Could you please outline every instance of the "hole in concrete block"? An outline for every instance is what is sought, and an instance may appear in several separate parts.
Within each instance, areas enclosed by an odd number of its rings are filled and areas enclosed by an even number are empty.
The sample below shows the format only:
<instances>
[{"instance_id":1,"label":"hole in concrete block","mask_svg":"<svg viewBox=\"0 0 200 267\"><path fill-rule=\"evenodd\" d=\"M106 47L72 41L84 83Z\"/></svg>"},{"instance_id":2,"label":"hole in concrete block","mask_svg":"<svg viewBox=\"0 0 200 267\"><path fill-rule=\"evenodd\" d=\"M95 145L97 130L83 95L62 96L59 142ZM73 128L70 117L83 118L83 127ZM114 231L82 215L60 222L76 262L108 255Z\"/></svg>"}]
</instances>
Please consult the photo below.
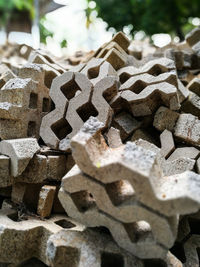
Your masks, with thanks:
<instances>
[{"instance_id":1,"label":"hole in concrete block","mask_svg":"<svg viewBox=\"0 0 200 267\"><path fill-rule=\"evenodd\" d=\"M143 221L137 221L139 222L129 223L124 224L124 226L128 234L131 241L132 242L134 243L143 242L146 240L152 240L152 234L150 225L147 222Z\"/></svg>"},{"instance_id":2,"label":"hole in concrete block","mask_svg":"<svg viewBox=\"0 0 200 267\"><path fill-rule=\"evenodd\" d=\"M100 66L92 68L91 67L88 71L88 78L91 79L97 78L99 74L99 70Z\"/></svg>"},{"instance_id":3,"label":"hole in concrete block","mask_svg":"<svg viewBox=\"0 0 200 267\"><path fill-rule=\"evenodd\" d=\"M72 223L71 222L64 219L56 221L55 220L55 224L56 224L60 226L63 228L68 229L76 227L76 225Z\"/></svg>"},{"instance_id":4,"label":"hole in concrete block","mask_svg":"<svg viewBox=\"0 0 200 267\"><path fill-rule=\"evenodd\" d=\"M62 118L51 126L52 131L53 131L58 138L60 140L66 137L72 130L71 126L69 124L66 119Z\"/></svg>"},{"instance_id":5,"label":"hole in concrete block","mask_svg":"<svg viewBox=\"0 0 200 267\"><path fill-rule=\"evenodd\" d=\"M189 225L191 230L190 233L191 234L195 234L200 235L200 227L199 220L194 218L188 218Z\"/></svg>"},{"instance_id":6,"label":"hole in concrete block","mask_svg":"<svg viewBox=\"0 0 200 267\"><path fill-rule=\"evenodd\" d=\"M47 88L50 88L53 80L57 75L52 71L45 71L45 74L44 83Z\"/></svg>"},{"instance_id":7,"label":"hole in concrete block","mask_svg":"<svg viewBox=\"0 0 200 267\"><path fill-rule=\"evenodd\" d=\"M199 265L200 267L200 247L196 249L198 257Z\"/></svg>"},{"instance_id":8,"label":"hole in concrete block","mask_svg":"<svg viewBox=\"0 0 200 267\"><path fill-rule=\"evenodd\" d=\"M138 94L143 91L143 90L146 86L146 85L143 81L139 80L138 81L134 83L132 87L129 89L136 94Z\"/></svg>"},{"instance_id":9,"label":"hole in concrete block","mask_svg":"<svg viewBox=\"0 0 200 267\"><path fill-rule=\"evenodd\" d=\"M17 212L15 212L6 216L13 221L18 222L19 221L19 217Z\"/></svg>"},{"instance_id":10,"label":"hole in concrete block","mask_svg":"<svg viewBox=\"0 0 200 267\"><path fill-rule=\"evenodd\" d=\"M112 236L110 232L109 229L103 226L98 226L100 227L90 227L90 229L101 234L109 235L111 238Z\"/></svg>"},{"instance_id":11,"label":"hole in concrete block","mask_svg":"<svg viewBox=\"0 0 200 267\"><path fill-rule=\"evenodd\" d=\"M122 255L113 253L103 252L102 251L101 258L101 267L112 267L110 266L117 267L124 267L124 259Z\"/></svg>"},{"instance_id":12,"label":"hole in concrete block","mask_svg":"<svg viewBox=\"0 0 200 267\"><path fill-rule=\"evenodd\" d=\"M48 98L43 98L42 109L43 112L48 112L50 109L50 102Z\"/></svg>"},{"instance_id":13,"label":"hole in concrete block","mask_svg":"<svg viewBox=\"0 0 200 267\"><path fill-rule=\"evenodd\" d=\"M36 258L32 258L18 265L18 267L44 267L49 266L43 263L43 262Z\"/></svg>"},{"instance_id":14,"label":"hole in concrete block","mask_svg":"<svg viewBox=\"0 0 200 267\"><path fill-rule=\"evenodd\" d=\"M121 84L125 83L130 77L130 75L126 73L122 73L120 76L120 80Z\"/></svg>"},{"instance_id":15,"label":"hole in concrete block","mask_svg":"<svg viewBox=\"0 0 200 267\"><path fill-rule=\"evenodd\" d=\"M133 197L134 195L134 191L131 185L128 181L124 180L120 180L122 181L119 181L111 183L105 185L106 192L108 193L110 199L115 206L119 205L125 201Z\"/></svg>"},{"instance_id":16,"label":"hole in concrete block","mask_svg":"<svg viewBox=\"0 0 200 267\"><path fill-rule=\"evenodd\" d=\"M0 89L4 86L6 82L2 79L0 79Z\"/></svg>"},{"instance_id":17,"label":"hole in concrete block","mask_svg":"<svg viewBox=\"0 0 200 267\"><path fill-rule=\"evenodd\" d=\"M161 74L166 72L167 70L167 69L156 64L157 65L155 65L150 69L148 73L154 76L157 76Z\"/></svg>"},{"instance_id":18,"label":"hole in concrete block","mask_svg":"<svg viewBox=\"0 0 200 267\"><path fill-rule=\"evenodd\" d=\"M55 104L51 99L50 107L50 111L56 110L55 109Z\"/></svg>"},{"instance_id":19,"label":"hole in concrete block","mask_svg":"<svg viewBox=\"0 0 200 267\"><path fill-rule=\"evenodd\" d=\"M86 122L89 118L91 116L96 117L98 115L98 111L96 109L92 104L93 103L87 103L83 105L77 109L77 112L80 117L83 121L84 122Z\"/></svg>"},{"instance_id":20,"label":"hole in concrete block","mask_svg":"<svg viewBox=\"0 0 200 267\"><path fill-rule=\"evenodd\" d=\"M159 259L145 259L143 260L144 264L144 267L167 267L167 265L163 260Z\"/></svg>"},{"instance_id":21,"label":"hole in concrete block","mask_svg":"<svg viewBox=\"0 0 200 267\"><path fill-rule=\"evenodd\" d=\"M70 81L62 86L60 87L62 88L60 88L63 93L68 100L69 100L75 96L77 92L77 91L81 91L80 88L75 81L76 80L70 80Z\"/></svg>"},{"instance_id":22,"label":"hole in concrete block","mask_svg":"<svg viewBox=\"0 0 200 267\"><path fill-rule=\"evenodd\" d=\"M36 122L32 121L29 121L28 125L27 134L28 137L32 137L36 135Z\"/></svg>"},{"instance_id":23,"label":"hole in concrete block","mask_svg":"<svg viewBox=\"0 0 200 267\"><path fill-rule=\"evenodd\" d=\"M175 255L182 263L185 263L186 262L186 258L184 249L182 244L177 242L175 242L174 246L170 249L171 253Z\"/></svg>"},{"instance_id":24,"label":"hole in concrete block","mask_svg":"<svg viewBox=\"0 0 200 267\"><path fill-rule=\"evenodd\" d=\"M78 191L80 192L73 193L72 192L71 197L78 210L81 212L85 212L90 209L95 207L96 205L95 200L91 194L89 192L85 191Z\"/></svg>"},{"instance_id":25,"label":"hole in concrete block","mask_svg":"<svg viewBox=\"0 0 200 267\"><path fill-rule=\"evenodd\" d=\"M30 96L29 104L29 108L34 109L38 108L37 107L38 95L34 93L31 93Z\"/></svg>"}]
</instances>

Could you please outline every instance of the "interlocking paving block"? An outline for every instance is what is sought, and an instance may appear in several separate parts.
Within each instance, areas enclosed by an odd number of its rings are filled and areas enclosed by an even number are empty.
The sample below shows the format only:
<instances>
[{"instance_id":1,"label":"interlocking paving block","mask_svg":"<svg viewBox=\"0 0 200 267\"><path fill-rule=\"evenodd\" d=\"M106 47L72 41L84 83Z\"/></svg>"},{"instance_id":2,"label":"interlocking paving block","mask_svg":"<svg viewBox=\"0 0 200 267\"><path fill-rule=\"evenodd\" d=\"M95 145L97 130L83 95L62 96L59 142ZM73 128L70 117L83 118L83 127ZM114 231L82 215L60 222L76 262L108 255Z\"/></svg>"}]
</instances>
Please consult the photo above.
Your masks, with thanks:
<instances>
[{"instance_id":1,"label":"interlocking paving block","mask_svg":"<svg viewBox=\"0 0 200 267\"><path fill-rule=\"evenodd\" d=\"M64 137L66 130L67 132L69 127L64 118L68 104L68 100L72 98L80 89L75 80L75 76L73 72L67 72L57 77L53 81L50 90L50 97L55 105L55 109L46 115L42 120L40 131L40 135L45 143L49 146L55 149L58 148L59 141Z\"/></svg>"},{"instance_id":2,"label":"interlocking paving block","mask_svg":"<svg viewBox=\"0 0 200 267\"><path fill-rule=\"evenodd\" d=\"M160 136L161 148L161 155L166 158L175 150L175 146L173 136L171 132L165 129L161 134Z\"/></svg>"},{"instance_id":3,"label":"interlocking paving block","mask_svg":"<svg viewBox=\"0 0 200 267\"><path fill-rule=\"evenodd\" d=\"M42 65L33 64L29 65L26 65L19 70L19 76L15 78L8 80L5 84L0 91L0 137L3 139L25 138L28 137L39 137L39 129L42 117L50 110L49 90L44 83L44 77L45 73L41 66Z\"/></svg>"},{"instance_id":4,"label":"interlocking paving block","mask_svg":"<svg viewBox=\"0 0 200 267\"><path fill-rule=\"evenodd\" d=\"M195 211L199 208L200 202L198 191L200 184L200 176L192 172L187 172L167 177L163 177L159 166L159 154L151 150L148 150L131 142L127 142L126 144L114 149L110 148L107 146L103 137L100 132L104 125L96 119L91 117L80 130L77 135L73 137L71 142L72 154L77 164L82 171L93 178L106 184L122 180L124 176L134 189L137 199L146 205L168 216L179 214L186 214Z\"/></svg>"},{"instance_id":5,"label":"interlocking paving block","mask_svg":"<svg viewBox=\"0 0 200 267\"><path fill-rule=\"evenodd\" d=\"M126 112L122 112L115 116L113 120L113 126L120 130L120 134L121 138L123 141L129 136L136 130L141 126L141 122L140 122L134 118L128 113Z\"/></svg>"},{"instance_id":6,"label":"interlocking paving block","mask_svg":"<svg viewBox=\"0 0 200 267\"><path fill-rule=\"evenodd\" d=\"M93 57L98 58L102 58L107 61L113 66L115 70L117 70L122 67L127 63L128 59L128 54L124 51L127 51L127 49L130 43L126 36L121 32L120 32L116 34L110 42L106 43L103 45L94 53Z\"/></svg>"},{"instance_id":7,"label":"interlocking paving block","mask_svg":"<svg viewBox=\"0 0 200 267\"><path fill-rule=\"evenodd\" d=\"M69 124L71 126L72 130L65 138L60 141L59 148L60 150L67 151L70 149L70 139L78 132L80 128L88 118L92 115L97 116L97 120L98 119L105 124L105 126L109 125L112 119L113 111L108 102L117 94L118 87L117 86L117 82L115 77L106 77L97 83L92 90L85 85L85 91L81 94L80 94L69 101L68 109L67 110L65 119Z\"/></svg>"},{"instance_id":8,"label":"interlocking paving block","mask_svg":"<svg viewBox=\"0 0 200 267\"><path fill-rule=\"evenodd\" d=\"M107 215L103 212L98 211L93 201L87 192L83 191L77 193L74 197L77 204L75 204L73 198L70 194L66 192L62 189L60 189L59 194L59 198L63 206L70 217L74 218L85 225L90 227L103 226L108 228L117 244L121 247L137 256L141 258L148 258L154 255L158 258L160 257L164 257L166 253L166 248L156 243L153 238L151 233L149 224L142 221L138 223L130 224L124 224L118 221Z\"/></svg>"},{"instance_id":9,"label":"interlocking paving block","mask_svg":"<svg viewBox=\"0 0 200 267\"><path fill-rule=\"evenodd\" d=\"M122 141L120 135L120 131L118 129L111 127L105 135L107 141L109 146L113 148L114 148L118 147L122 145Z\"/></svg>"},{"instance_id":10,"label":"interlocking paving block","mask_svg":"<svg viewBox=\"0 0 200 267\"><path fill-rule=\"evenodd\" d=\"M42 64L48 66L51 70L52 72L56 73L60 72L58 73L62 73L66 70L63 68L56 62L50 57L46 55L42 55L39 51L32 51L30 54L29 59L28 57L28 62L31 63Z\"/></svg>"},{"instance_id":11,"label":"interlocking paving block","mask_svg":"<svg viewBox=\"0 0 200 267\"><path fill-rule=\"evenodd\" d=\"M75 222L66 216L57 215L47 220L41 220L29 217L22 221L18 221L15 211L11 210L1 210L0 215L1 224L0 241L0 261L13 266L18 266L31 259L35 258L51 267L78 266L102 266L113 263L121 267L123 266L130 267L135 266L142 267L143 265L142 261L129 253L118 247L108 235L91 230L85 230L85 227ZM33 266L29 264L28 266Z\"/></svg>"},{"instance_id":12,"label":"interlocking paving block","mask_svg":"<svg viewBox=\"0 0 200 267\"><path fill-rule=\"evenodd\" d=\"M86 230L82 232L72 231L65 231L63 230L56 234L51 235L47 243L46 253L49 266L63 266L76 267L78 263L82 267L87 267L91 266L96 267L108 266L129 267L135 266L136 267L142 267L143 263L135 257L129 253L122 250L112 241L108 235L98 233L91 230Z\"/></svg>"},{"instance_id":13,"label":"interlocking paving block","mask_svg":"<svg viewBox=\"0 0 200 267\"><path fill-rule=\"evenodd\" d=\"M94 85L102 79L108 76L116 76L116 80L117 78L118 80L117 73L110 63L104 60L105 59L99 59L93 58L84 66L83 66L82 70L79 71L84 74L89 78L93 85ZM74 72L74 69L73 70Z\"/></svg>"},{"instance_id":14,"label":"interlocking paving block","mask_svg":"<svg viewBox=\"0 0 200 267\"><path fill-rule=\"evenodd\" d=\"M200 145L200 120L196 117L191 114L180 114L175 126L175 130L174 135L184 141L184 142L198 146Z\"/></svg>"},{"instance_id":15,"label":"interlocking paving block","mask_svg":"<svg viewBox=\"0 0 200 267\"><path fill-rule=\"evenodd\" d=\"M67 217L63 215L58 215L54 216L50 219L46 220L40 220L33 217L29 217L21 221L17 214L16 210L7 210L5 209L0 211L0 248L0 262L16 264L17 266L27 260L33 257L38 259L47 264L46 253L47 242L51 234L55 234L64 228L72 229L74 230L83 231L84 227L74 222Z\"/></svg>"},{"instance_id":16,"label":"interlocking paving block","mask_svg":"<svg viewBox=\"0 0 200 267\"><path fill-rule=\"evenodd\" d=\"M109 104L109 103L113 97L117 94L118 90L118 88L117 81L115 77L108 77L103 79L94 86L94 88L91 102L98 113L97 118L98 120L102 122L107 126L111 121L113 113L112 109Z\"/></svg>"},{"instance_id":17,"label":"interlocking paving block","mask_svg":"<svg viewBox=\"0 0 200 267\"><path fill-rule=\"evenodd\" d=\"M140 68L136 68L132 66L125 67L118 70L118 74L120 78L120 80L122 84L128 80L131 77L141 74L147 73L151 75L156 76L160 75L160 74L175 70L175 65L173 60L165 58L161 58L157 59L151 60L141 67Z\"/></svg>"},{"instance_id":18,"label":"interlocking paving block","mask_svg":"<svg viewBox=\"0 0 200 267\"><path fill-rule=\"evenodd\" d=\"M51 212L53 204L55 194L56 190L56 186L44 185L41 189L39 196L37 211L38 215L39 215L43 218L48 217L51 215Z\"/></svg>"},{"instance_id":19,"label":"interlocking paving block","mask_svg":"<svg viewBox=\"0 0 200 267\"><path fill-rule=\"evenodd\" d=\"M133 92L129 90L124 91L121 93L121 97L130 107L131 111L134 116L143 116L152 114L162 103L166 106L173 110L177 110L179 107L179 102L177 92L177 88L174 86L168 83L164 82L156 84L154 84L150 85L146 87L140 92L138 94Z\"/></svg>"},{"instance_id":20,"label":"interlocking paving block","mask_svg":"<svg viewBox=\"0 0 200 267\"><path fill-rule=\"evenodd\" d=\"M166 129L170 131L173 131L176 123L178 119L180 114L167 108L163 106L156 111L156 112L154 117L153 126L160 131L164 131Z\"/></svg>"},{"instance_id":21,"label":"interlocking paving block","mask_svg":"<svg viewBox=\"0 0 200 267\"><path fill-rule=\"evenodd\" d=\"M129 40L123 32L119 32L117 33L113 36L112 41L118 43L116 44L120 45L120 47L126 51L128 48L130 44L130 41Z\"/></svg>"},{"instance_id":22,"label":"interlocking paving block","mask_svg":"<svg viewBox=\"0 0 200 267\"><path fill-rule=\"evenodd\" d=\"M129 90L133 92L138 93L143 89L148 86L152 84L156 84L162 82L167 82L177 87L177 77L175 71L171 71L169 72L163 73L157 76L154 76L147 73L140 74L132 76L125 82L120 86L119 91L122 91Z\"/></svg>"},{"instance_id":23,"label":"interlocking paving block","mask_svg":"<svg viewBox=\"0 0 200 267\"><path fill-rule=\"evenodd\" d=\"M175 217L167 217L161 216L152 211L151 211L139 202L137 202L134 195L134 191L130 184L126 181L121 180L121 181L109 184L105 184L98 182L82 173L79 168L75 165L69 173L63 178L62 183L62 188L66 191L70 193L73 201L73 196L77 195L82 191L86 191L91 193L99 210L104 211L105 213L110 215L114 218L124 223L130 223L141 221L145 221L150 224L153 235L155 239L158 242L166 246L173 244L174 236L176 233L176 228L177 226ZM96 219L96 224L98 224L98 216ZM74 201L76 205L76 200L74 197ZM165 234L167 230L168 234ZM130 228L131 231L131 225Z\"/></svg>"},{"instance_id":24,"label":"interlocking paving block","mask_svg":"<svg viewBox=\"0 0 200 267\"><path fill-rule=\"evenodd\" d=\"M11 175L15 177L19 175L24 171L27 166L29 162L36 152L38 152L40 148L37 142L37 139L31 138L21 138L23 139L4 140L0 142L0 153L10 157L11 165Z\"/></svg>"}]
</instances>

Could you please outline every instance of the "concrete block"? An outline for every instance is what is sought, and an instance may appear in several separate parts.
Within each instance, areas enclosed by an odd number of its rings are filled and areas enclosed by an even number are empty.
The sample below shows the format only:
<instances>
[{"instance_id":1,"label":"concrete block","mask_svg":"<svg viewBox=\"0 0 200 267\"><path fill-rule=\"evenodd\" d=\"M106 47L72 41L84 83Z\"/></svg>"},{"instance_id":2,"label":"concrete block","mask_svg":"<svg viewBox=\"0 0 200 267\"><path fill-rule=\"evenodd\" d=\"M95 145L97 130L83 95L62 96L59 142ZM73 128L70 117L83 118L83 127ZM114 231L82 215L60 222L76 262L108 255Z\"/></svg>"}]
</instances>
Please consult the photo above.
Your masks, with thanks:
<instances>
[{"instance_id":1,"label":"concrete block","mask_svg":"<svg viewBox=\"0 0 200 267\"><path fill-rule=\"evenodd\" d=\"M140 122L134 118L128 113L126 112L122 112L115 116L113 122L113 126L120 130L120 134L121 138L123 141L129 136L136 130L141 126L141 122Z\"/></svg>"},{"instance_id":2,"label":"concrete block","mask_svg":"<svg viewBox=\"0 0 200 267\"><path fill-rule=\"evenodd\" d=\"M24 171L27 166L29 162L36 152L38 152L40 148L38 144L36 139L32 138L23 138L25 139L21 139L5 140L0 142L0 153L10 157L11 169L11 175L15 177L19 175Z\"/></svg>"},{"instance_id":3,"label":"concrete block","mask_svg":"<svg viewBox=\"0 0 200 267\"><path fill-rule=\"evenodd\" d=\"M191 114L180 114L180 115L177 121L174 129L175 129L174 135L178 138L189 144L195 145L198 146L200 145L200 120L196 117Z\"/></svg>"},{"instance_id":4,"label":"concrete block","mask_svg":"<svg viewBox=\"0 0 200 267\"><path fill-rule=\"evenodd\" d=\"M53 204L56 188L55 186L45 185L41 188L41 190L39 196L37 212L42 218L49 217L51 214L51 212Z\"/></svg>"},{"instance_id":5,"label":"concrete block","mask_svg":"<svg viewBox=\"0 0 200 267\"><path fill-rule=\"evenodd\" d=\"M156 112L154 118L153 125L156 129L160 131L164 131L166 129L170 131L173 131L176 123L179 117L179 113L176 112L169 109L165 107L160 107Z\"/></svg>"}]
</instances>

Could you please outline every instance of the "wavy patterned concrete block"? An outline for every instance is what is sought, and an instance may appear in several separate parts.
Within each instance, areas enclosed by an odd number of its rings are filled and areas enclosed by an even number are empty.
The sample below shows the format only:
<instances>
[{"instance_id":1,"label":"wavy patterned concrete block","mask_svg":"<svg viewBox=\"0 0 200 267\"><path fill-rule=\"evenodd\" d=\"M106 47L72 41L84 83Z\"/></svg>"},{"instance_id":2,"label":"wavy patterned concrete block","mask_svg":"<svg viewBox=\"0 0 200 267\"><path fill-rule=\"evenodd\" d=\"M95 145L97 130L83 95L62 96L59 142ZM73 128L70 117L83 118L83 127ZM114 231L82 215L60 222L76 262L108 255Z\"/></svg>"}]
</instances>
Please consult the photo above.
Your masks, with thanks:
<instances>
[{"instance_id":1,"label":"wavy patterned concrete block","mask_svg":"<svg viewBox=\"0 0 200 267\"><path fill-rule=\"evenodd\" d=\"M18 138L35 137L39 138L39 129L42 117L50 110L49 90L44 83L45 72L40 65L34 64L29 64L20 69L18 76L19 77L8 80L5 85L1 88L0 93L0 137L3 139L11 139Z\"/></svg>"},{"instance_id":2,"label":"wavy patterned concrete block","mask_svg":"<svg viewBox=\"0 0 200 267\"><path fill-rule=\"evenodd\" d=\"M157 76L164 73L175 70L175 65L173 60L165 58L160 58L158 59L150 60L149 62L142 66L143 67L137 68L132 66L128 66L120 69L119 71L118 69L118 74L120 78L120 80L122 84L124 83L130 78L134 76L143 74L147 73L154 76Z\"/></svg>"},{"instance_id":3,"label":"wavy patterned concrete block","mask_svg":"<svg viewBox=\"0 0 200 267\"><path fill-rule=\"evenodd\" d=\"M114 98L112 102L112 106L115 110L117 112L120 106L131 111L134 116L143 116L152 114L162 103L171 108L169 109L175 110L179 109L180 105L179 95L182 102L187 95L183 88L182 84L177 79L174 63L171 59L162 58L160 59L152 60L140 68L136 68L132 66L122 68L118 72L120 79L121 84L118 95Z\"/></svg>"},{"instance_id":4,"label":"wavy patterned concrete block","mask_svg":"<svg viewBox=\"0 0 200 267\"><path fill-rule=\"evenodd\" d=\"M71 143L73 157L81 170L92 177L106 184L122 180L123 176L132 186L135 192L137 199L146 205L155 209L168 216L179 214L185 214L197 210L200 205L200 201L198 192L200 184L200 176L192 172L186 172L179 175L170 176L166 178L162 177L162 172L159 166L159 155L152 151L143 148L131 142L127 142L127 144L114 149L108 147L100 132L103 126L97 119L91 117L83 126L76 136L73 137Z\"/></svg>"},{"instance_id":5,"label":"wavy patterned concrete block","mask_svg":"<svg viewBox=\"0 0 200 267\"><path fill-rule=\"evenodd\" d=\"M17 221L17 214L12 210L1 210L0 215L1 224L0 239L0 262L14 266L22 264L30 259L35 258L51 267L66 266L72 267L83 266L95 266L99 267L103 264L109 264L110 261L115 263L119 266L132 267L132 266L141 267L143 266L142 262L134 256L127 252L121 249L114 243L110 237L105 234L96 232L91 230L85 230L85 227L77 223L65 216L57 215L47 220L41 220L30 217L23 221Z\"/></svg>"},{"instance_id":6,"label":"wavy patterned concrete block","mask_svg":"<svg viewBox=\"0 0 200 267\"><path fill-rule=\"evenodd\" d=\"M150 224L152 233L154 238L157 242L169 247L173 244L175 235L176 235L177 221L175 217L167 217L161 216L145 207L144 205L136 200L135 193L132 187L127 181L123 180L116 182L108 184L104 184L96 181L90 177L83 174L77 166L76 164L63 178L62 183L62 188L71 195L73 201L73 196L79 193L77 192L86 191L91 193L99 210L102 211L123 223L129 223L129 224L141 221L145 221ZM98 226L98 215L96 218L96 223ZM81 201L78 207L81 211ZM74 197L74 202L76 205L76 200ZM130 226L130 230L135 228ZM167 230L168 234L165 234Z\"/></svg>"},{"instance_id":7,"label":"wavy patterned concrete block","mask_svg":"<svg viewBox=\"0 0 200 267\"><path fill-rule=\"evenodd\" d=\"M103 226L109 229L113 237L119 246L141 258L148 258L154 256L158 258L166 256L167 249L160 245L155 242L151 233L150 227L148 223L141 221L138 223L128 224L124 224L114 219L110 216L98 210L94 203L94 200L90 200L89 193L84 191L78 192L73 196L61 189L59 192L59 198L63 206L70 217L74 218L85 225L89 227Z\"/></svg>"},{"instance_id":8,"label":"wavy patterned concrete block","mask_svg":"<svg viewBox=\"0 0 200 267\"><path fill-rule=\"evenodd\" d=\"M123 91L120 95L123 101L125 101L130 107L131 111L134 116L143 116L152 114L159 106L163 104L168 107L172 110L176 110L179 109L179 102L177 92L177 88L174 86L168 83L164 82L156 84L150 85L146 87L140 92L138 94L133 92L129 90Z\"/></svg>"},{"instance_id":9,"label":"wavy patterned concrete block","mask_svg":"<svg viewBox=\"0 0 200 267\"><path fill-rule=\"evenodd\" d=\"M67 231L67 232L63 230L56 234L51 235L47 243L46 253L49 266L63 266L76 267L78 263L80 267L86 267L90 266L95 267L108 266L131 267L133 266L138 267L142 267L143 263L139 260L129 253L124 251L117 246L109 237L104 234L96 233L91 230L85 230L84 232L72 231Z\"/></svg>"},{"instance_id":10,"label":"wavy patterned concrete block","mask_svg":"<svg viewBox=\"0 0 200 267\"><path fill-rule=\"evenodd\" d=\"M116 34L110 42L106 43L99 48L95 53L93 56L93 57L98 58L102 58L108 62L113 66L115 70L117 70L122 67L126 64L128 60L128 56L125 51L127 51L127 49L130 43L126 36L121 32L120 32Z\"/></svg>"},{"instance_id":11,"label":"wavy patterned concrete block","mask_svg":"<svg viewBox=\"0 0 200 267\"><path fill-rule=\"evenodd\" d=\"M108 76L115 76L118 80L117 73L110 63L104 60L105 59L100 59L92 58L90 61L89 60L85 66L83 66L82 70L77 70L84 74L89 78L93 85L94 85L102 79Z\"/></svg>"}]
</instances>

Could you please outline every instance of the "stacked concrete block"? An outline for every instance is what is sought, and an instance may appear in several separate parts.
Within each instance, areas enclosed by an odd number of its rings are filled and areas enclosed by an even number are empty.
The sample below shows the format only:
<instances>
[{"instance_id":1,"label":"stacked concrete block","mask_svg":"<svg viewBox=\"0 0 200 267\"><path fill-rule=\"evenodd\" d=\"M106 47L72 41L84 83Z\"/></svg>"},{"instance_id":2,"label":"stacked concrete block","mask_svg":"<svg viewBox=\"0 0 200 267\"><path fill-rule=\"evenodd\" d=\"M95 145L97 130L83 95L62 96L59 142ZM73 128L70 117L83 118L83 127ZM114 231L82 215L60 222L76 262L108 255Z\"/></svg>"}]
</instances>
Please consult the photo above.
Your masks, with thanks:
<instances>
[{"instance_id":1,"label":"stacked concrete block","mask_svg":"<svg viewBox=\"0 0 200 267\"><path fill-rule=\"evenodd\" d=\"M159 153L143 147L134 143L129 142L116 148L109 148L100 132L105 126L95 118L91 117L84 125L75 137L71 140L72 154L77 164L62 180L62 188L59 194L60 200L68 215L78 220L82 223L88 226L93 227L100 225L107 227L118 244L139 257L145 258L149 258L148 251L154 257L162 258L175 239L177 227L177 215L189 213L199 209L200 205L200 200L198 194L200 181L200 177L196 174L191 172L185 172L179 175L164 177L159 165ZM136 234L137 238L132 237L132 243L129 238L132 232ZM128 237L123 231L124 226L128 233ZM167 239L162 238L168 230ZM165 247L165 251L161 250L160 244ZM148 208L153 209L149 214ZM153 237L152 241L150 237L150 232ZM162 214L162 219L160 218L158 214ZM128 229L124 224L129 224ZM159 152L159 148L155 151ZM163 226L163 233L161 225Z\"/></svg>"},{"instance_id":2,"label":"stacked concrete block","mask_svg":"<svg viewBox=\"0 0 200 267\"><path fill-rule=\"evenodd\" d=\"M148 55L132 53L128 49L130 42L122 32L115 35L111 41L103 45L95 52L79 53L69 58L57 59L41 49L36 51L26 46L17 46L4 54L10 57L0 64L0 259L0 265L21 266L45 265L55 267L74 266L94 266L98 267L117 266L162 266L198 266L199 236L192 228L198 223L197 215L187 215L196 212L200 209L200 136L199 72L200 66L198 42L199 42L199 28L187 36L185 42L178 44L171 44ZM185 253L184 260L181 256L181 251Z\"/></svg>"},{"instance_id":3,"label":"stacked concrete block","mask_svg":"<svg viewBox=\"0 0 200 267\"><path fill-rule=\"evenodd\" d=\"M39 130L41 122L42 117L49 112L51 108L49 96L49 89L44 85L45 72L40 65L33 64L29 64L18 70L18 76L15 78L9 79L0 90L0 139L12 139L19 138L34 137L39 138Z\"/></svg>"},{"instance_id":4,"label":"stacked concrete block","mask_svg":"<svg viewBox=\"0 0 200 267\"><path fill-rule=\"evenodd\" d=\"M119 32L113 37L111 41L103 45L97 50L93 56L93 57L98 58L102 58L111 64L115 70L117 70L122 67L125 66L128 60L128 56L126 52L127 52L128 48L130 43L127 37L121 32Z\"/></svg>"},{"instance_id":5,"label":"stacked concrete block","mask_svg":"<svg viewBox=\"0 0 200 267\"><path fill-rule=\"evenodd\" d=\"M14 210L4 209L0 212L1 225L0 242L0 262L12 266L18 266L21 264L29 264L28 266L34 266L30 264L32 258L39 259L35 262L41 262L53 267L62 266L67 266L71 267L80 266L94 266L99 267L103 264L115 263L121 266L131 267L133 266L142 267L143 263L131 254L121 249L112 241L110 237L105 234L96 232L91 230L85 230L84 226L76 223L65 215L57 215L48 220L42 221L36 218L32 218L30 217L25 220L19 221L17 215Z\"/></svg>"},{"instance_id":6,"label":"stacked concrete block","mask_svg":"<svg viewBox=\"0 0 200 267\"><path fill-rule=\"evenodd\" d=\"M95 115L106 124L110 124L113 113L112 109L109 104L111 100L117 93L118 89L117 80L114 76L105 77L93 86L87 76L78 72L67 72L54 79L50 92L51 99L55 104L55 109L43 118L40 131L40 135L46 144L55 149L60 149L67 152L70 148L69 146L70 140L78 131L83 124L91 115Z\"/></svg>"}]
</instances>

